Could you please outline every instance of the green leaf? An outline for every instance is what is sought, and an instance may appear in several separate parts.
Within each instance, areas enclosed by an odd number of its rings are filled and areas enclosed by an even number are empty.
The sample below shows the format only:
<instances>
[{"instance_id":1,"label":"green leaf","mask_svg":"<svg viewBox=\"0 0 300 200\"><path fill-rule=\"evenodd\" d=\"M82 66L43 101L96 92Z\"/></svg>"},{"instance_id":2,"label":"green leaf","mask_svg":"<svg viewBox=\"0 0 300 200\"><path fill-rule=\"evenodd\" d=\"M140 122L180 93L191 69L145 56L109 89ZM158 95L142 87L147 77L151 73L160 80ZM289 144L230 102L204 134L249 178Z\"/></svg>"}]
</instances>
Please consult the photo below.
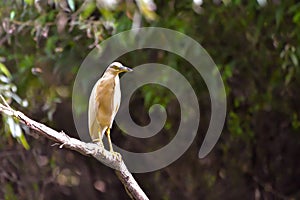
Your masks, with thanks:
<instances>
[{"instance_id":1,"label":"green leaf","mask_svg":"<svg viewBox=\"0 0 300 200\"><path fill-rule=\"evenodd\" d=\"M299 121L297 113L293 113L292 120L292 126L294 130L298 130L300 127L300 121Z\"/></svg>"},{"instance_id":2,"label":"green leaf","mask_svg":"<svg viewBox=\"0 0 300 200\"><path fill-rule=\"evenodd\" d=\"M3 63L0 63L0 71L1 71L9 78L11 78L11 75L9 71Z\"/></svg>"},{"instance_id":3,"label":"green leaf","mask_svg":"<svg viewBox=\"0 0 300 200\"><path fill-rule=\"evenodd\" d=\"M18 199L14 192L14 190L11 184L9 183L7 183L4 187L4 199L7 200L16 200Z\"/></svg>"},{"instance_id":4,"label":"green leaf","mask_svg":"<svg viewBox=\"0 0 300 200\"><path fill-rule=\"evenodd\" d=\"M22 133L20 138L19 136L19 139L21 143L26 150L29 150L30 148L30 147L23 133Z\"/></svg>"},{"instance_id":5,"label":"green leaf","mask_svg":"<svg viewBox=\"0 0 300 200\"><path fill-rule=\"evenodd\" d=\"M222 2L226 5L230 4L231 2L231 0L222 0Z\"/></svg>"},{"instance_id":6,"label":"green leaf","mask_svg":"<svg viewBox=\"0 0 300 200\"><path fill-rule=\"evenodd\" d=\"M292 61L295 66L298 66L299 62L298 64L298 59L296 55L293 53L289 55L291 56L290 57Z\"/></svg>"},{"instance_id":7,"label":"green leaf","mask_svg":"<svg viewBox=\"0 0 300 200\"><path fill-rule=\"evenodd\" d=\"M104 17L105 19L109 20L113 20L114 17L113 12L109 11L111 10L105 9L99 9L99 10Z\"/></svg>"},{"instance_id":8,"label":"green leaf","mask_svg":"<svg viewBox=\"0 0 300 200\"><path fill-rule=\"evenodd\" d=\"M27 151L28 149L29 151L30 147L23 133L19 123L15 121L12 117L8 116L6 121L9 127L9 129L13 137L18 139L18 140L23 146Z\"/></svg>"},{"instance_id":9,"label":"green leaf","mask_svg":"<svg viewBox=\"0 0 300 200\"><path fill-rule=\"evenodd\" d=\"M74 0L69 0L67 1L69 6L72 11L75 11L75 5Z\"/></svg>"},{"instance_id":10,"label":"green leaf","mask_svg":"<svg viewBox=\"0 0 300 200\"><path fill-rule=\"evenodd\" d=\"M240 136L243 135L243 130L241 126L241 123L240 118L236 113L232 112L230 112L229 115L229 119L228 121L230 132L236 136Z\"/></svg>"},{"instance_id":11,"label":"green leaf","mask_svg":"<svg viewBox=\"0 0 300 200\"><path fill-rule=\"evenodd\" d=\"M298 4L295 4L289 8L287 13L291 14L290 13L298 12L296 11L300 9L300 3L296 3Z\"/></svg>"},{"instance_id":12,"label":"green leaf","mask_svg":"<svg viewBox=\"0 0 300 200\"><path fill-rule=\"evenodd\" d=\"M19 124L16 123L13 118L9 116L7 119L7 121L6 121L9 127L9 129L11 133L14 138L20 137L22 133L22 131L19 125Z\"/></svg>"},{"instance_id":13,"label":"green leaf","mask_svg":"<svg viewBox=\"0 0 300 200\"><path fill-rule=\"evenodd\" d=\"M15 16L15 11L11 11L10 14L10 19L13 20Z\"/></svg>"},{"instance_id":14,"label":"green leaf","mask_svg":"<svg viewBox=\"0 0 300 200\"><path fill-rule=\"evenodd\" d=\"M82 19L86 19L94 12L96 8L96 4L93 2L89 2L84 8L80 15Z\"/></svg>"},{"instance_id":15,"label":"green leaf","mask_svg":"<svg viewBox=\"0 0 300 200\"><path fill-rule=\"evenodd\" d=\"M154 2L147 0L149 1L143 0L138 0L135 2L137 2L139 9L145 18L151 21L156 19L157 18L157 14L154 11L153 6L155 6Z\"/></svg>"},{"instance_id":16,"label":"green leaf","mask_svg":"<svg viewBox=\"0 0 300 200\"><path fill-rule=\"evenodd\" d=\"M151 103L153 99L153 96L151 91L148 91L144 96L144 100L145 106L148 106L146 107L150 106Z\"/></svg>"},{"instance_id":17,"label":"green leaf","mask_svg":"<svg viewBox=\"0 0 300 200\"><path fill-rule=\"evenodd\" d=\"M288 72L285 78L285 85L288 85L290 82L294 74L294 68L289 68Z\"/></svg>"},{"instance_id":18,"label":"green leaf","mask_svg":"<svg viewBox=\"0 0 300 200\"><path fill-rule=\"evenodd\" d=\"M30 5L32 5L34 1L35 0L25 0L25 4L26 3Z\"/></svg>"},{"instance_id":19,"label":"green leaf","mask_svg":"<svg viewBox=\"0 0 300 200\"><path fill-rule=\"evenodd\" d=\"M295 14L293 18L293 22L297 24L300 23L300 12L299 12Z\"/></svg>"},{"instance_id":20,"label":"green leaf","mask_svg":"<svg viewBox=\"0 0 300 200\"><path fill-rule=\"evenodd\" d=\"M283 8L280 8L276 11L275 15L276 23L276 27L278 28L282 21L284 16L284 12Z\"/></svg>"}]
</instances>

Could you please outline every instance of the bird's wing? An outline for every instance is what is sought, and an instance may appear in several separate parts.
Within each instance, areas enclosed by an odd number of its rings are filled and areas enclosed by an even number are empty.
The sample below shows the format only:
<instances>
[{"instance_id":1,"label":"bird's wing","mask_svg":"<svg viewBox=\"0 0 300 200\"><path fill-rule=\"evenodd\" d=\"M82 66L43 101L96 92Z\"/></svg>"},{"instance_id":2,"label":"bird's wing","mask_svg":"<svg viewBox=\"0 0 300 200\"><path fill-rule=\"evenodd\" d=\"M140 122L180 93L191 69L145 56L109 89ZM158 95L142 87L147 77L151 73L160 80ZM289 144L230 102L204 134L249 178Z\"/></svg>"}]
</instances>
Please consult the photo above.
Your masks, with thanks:
<instances>
[{"instance_id":1,"label":"bird's wing","mask_svg":"<svg viewBox=\"0 0 300 200\"><path fill-rule=\"evenodd\" d=\"M99 139L98 132L99 130L102 134L102 138L107 128L110 128L115 116L116 109L114 105L115 77L113 74L107 74L105 73L102 78L98 80L93 89L89 101L89 129L92 139Z\"/></svg>"},{"instance_id":2,"label":"bird's wing","mask_svg":"<svg viewBox=\"0 0 300 200\"><path fill-rule=\"evenodd\" d=\"M98 133L98 132L100 128L98 122L97 124L96 114L98 111L98 106L96 102L96 92L97 82L93 88L89 99L88 119L88 123L90 135L92 139L93 140L99 138Z\"/></svg>"},{"instance_id":3,"label":"bird's wing","mask_svg":"<svg viewBox=\"0 0 300 200\"><path fill-rule=\"evenodd\" d=\"M96 117L100 126L107 128L111 126L110 125L113 120L113 112L114 108L113 104L114 92L115 83L114 82L114 76L109 76L111 75L107 74L106 75L102 77L98 85L97 84L96 95L96 102L99 102L98 107L98 112L96 113Z\"/></svg>"}]
</instances>

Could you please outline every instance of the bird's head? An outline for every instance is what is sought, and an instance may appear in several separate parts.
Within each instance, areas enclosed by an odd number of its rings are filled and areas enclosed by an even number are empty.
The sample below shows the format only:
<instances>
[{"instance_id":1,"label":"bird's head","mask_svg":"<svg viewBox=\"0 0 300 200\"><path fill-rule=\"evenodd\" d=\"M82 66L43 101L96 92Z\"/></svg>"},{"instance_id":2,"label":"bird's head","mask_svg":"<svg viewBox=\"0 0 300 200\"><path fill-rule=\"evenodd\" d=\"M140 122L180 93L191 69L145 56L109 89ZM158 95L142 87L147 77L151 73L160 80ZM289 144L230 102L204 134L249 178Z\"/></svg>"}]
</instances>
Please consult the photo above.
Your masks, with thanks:
<instances>
[{"instance_id":1,"label":"bird's head","mask_svg":"<svg viewBox=\"0 0 300 200\"><path fill-rule=\"evenodd\" d=\"M108 66L107 70L108 70L115 73L128 72L134 71L130 68L129 68L118 62L114 62Z\"/></svg>"}]
</instances>

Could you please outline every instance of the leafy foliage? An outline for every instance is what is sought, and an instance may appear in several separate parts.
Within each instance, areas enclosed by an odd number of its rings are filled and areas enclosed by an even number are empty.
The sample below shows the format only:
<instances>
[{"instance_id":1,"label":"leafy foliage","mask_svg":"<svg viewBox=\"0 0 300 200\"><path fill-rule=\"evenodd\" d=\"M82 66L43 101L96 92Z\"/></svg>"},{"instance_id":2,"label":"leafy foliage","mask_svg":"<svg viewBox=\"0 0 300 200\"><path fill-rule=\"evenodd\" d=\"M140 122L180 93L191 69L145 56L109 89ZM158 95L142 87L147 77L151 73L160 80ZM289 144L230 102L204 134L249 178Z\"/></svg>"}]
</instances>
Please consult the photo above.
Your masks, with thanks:
<instances>
[{"instance_id":1,"label":"leafy foliage","mask_svg":"<svg viewBox=\"0 0 300 200\"><path fill-rule=\"evenodd\" d=\"M131 67L149 60L170 65L185 75L197 93L201 110L201 120L197 140L184 156L170 166L157 172L137 175L139 181L151 199L241 199L298 199L300 183L297 178L300 174L299 166L300 126L299 86L300 30L300 3L292 0L282 1L243 1L239 0L193 1L189 0L179 1L171 0L154 2L150 0L122 1L93 0L84 2L76 0L44 1L23 0L25 1L0 1L0 92L11 106L19 108L27 114L38 120L60 129L75 133L71 111L71 98L72 84L79 66L88 52L102 41L112 35L132 28L146 26L156 26L174 29L190 36L202 44L214 60L221 72L226 89L228 101L228 112L226 124L220 140L211 154L203 160L198 160L196 156L209 122L210 104L207 90L203 82L183 59L167 52L141 51L133 52L121 58ZM2 116L0 150L0 183L4 186L0 191L0 195L7 199L68 199L99 199L124 199L126 195L117 180L112 180L112 172L87 158L83 158L79 155L51 148L49 142L43 138L33 139L23 132L36 136L30 131L22 128L14 119ZM113 135L113 140L122 147L138 151L147 147L157 149L171 140L179 122L178 115L178 105L172 94L163 88L153 87L147 85L137 92L132 100L134 106L133 117L139 124L147 124L149 119L146 111L153 103L159 103L167 107L168 113L167 124L160 134L144 142L131 138L127 138L119 132ZM84 105L77 112L85 112Z\"/></svg>"}]
</instances>

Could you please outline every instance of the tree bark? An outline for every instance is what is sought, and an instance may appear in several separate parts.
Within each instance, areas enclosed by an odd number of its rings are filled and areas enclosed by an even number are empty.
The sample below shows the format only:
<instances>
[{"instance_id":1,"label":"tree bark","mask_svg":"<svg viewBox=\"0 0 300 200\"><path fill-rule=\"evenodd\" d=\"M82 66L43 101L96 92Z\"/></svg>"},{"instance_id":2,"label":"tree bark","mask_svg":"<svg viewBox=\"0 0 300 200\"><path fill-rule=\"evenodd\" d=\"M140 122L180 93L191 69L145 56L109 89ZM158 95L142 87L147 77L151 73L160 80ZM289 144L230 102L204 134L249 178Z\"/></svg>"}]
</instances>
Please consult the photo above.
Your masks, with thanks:
<instances>
[{"instance_id":1,"label":"tree bark","mask_svg":"<svg viewBox=\"0 0 300 200\"><path fill-rule=\"evenodd\" d=\"M92 143L86 143L74 138L70 137L66 134L63 131L59 132L45 125L35 121L31 119L19 111L12 109L9 105L4 102L6 104L4 105L0 103L0 112L1 112L7 115L15 117L20 120L20 122L34 130L39 134L44 136L60 144L60 148L65 147L77 151L86 156L90 155L110 167L115 169L117 176L124 186L128 194L132 199L143 200L147 200L148 198L144 192L140 187L132 175L128 170L125 164L122 159L118 158L108 151L96 144Z\"/></svg>"}]
</instances>

